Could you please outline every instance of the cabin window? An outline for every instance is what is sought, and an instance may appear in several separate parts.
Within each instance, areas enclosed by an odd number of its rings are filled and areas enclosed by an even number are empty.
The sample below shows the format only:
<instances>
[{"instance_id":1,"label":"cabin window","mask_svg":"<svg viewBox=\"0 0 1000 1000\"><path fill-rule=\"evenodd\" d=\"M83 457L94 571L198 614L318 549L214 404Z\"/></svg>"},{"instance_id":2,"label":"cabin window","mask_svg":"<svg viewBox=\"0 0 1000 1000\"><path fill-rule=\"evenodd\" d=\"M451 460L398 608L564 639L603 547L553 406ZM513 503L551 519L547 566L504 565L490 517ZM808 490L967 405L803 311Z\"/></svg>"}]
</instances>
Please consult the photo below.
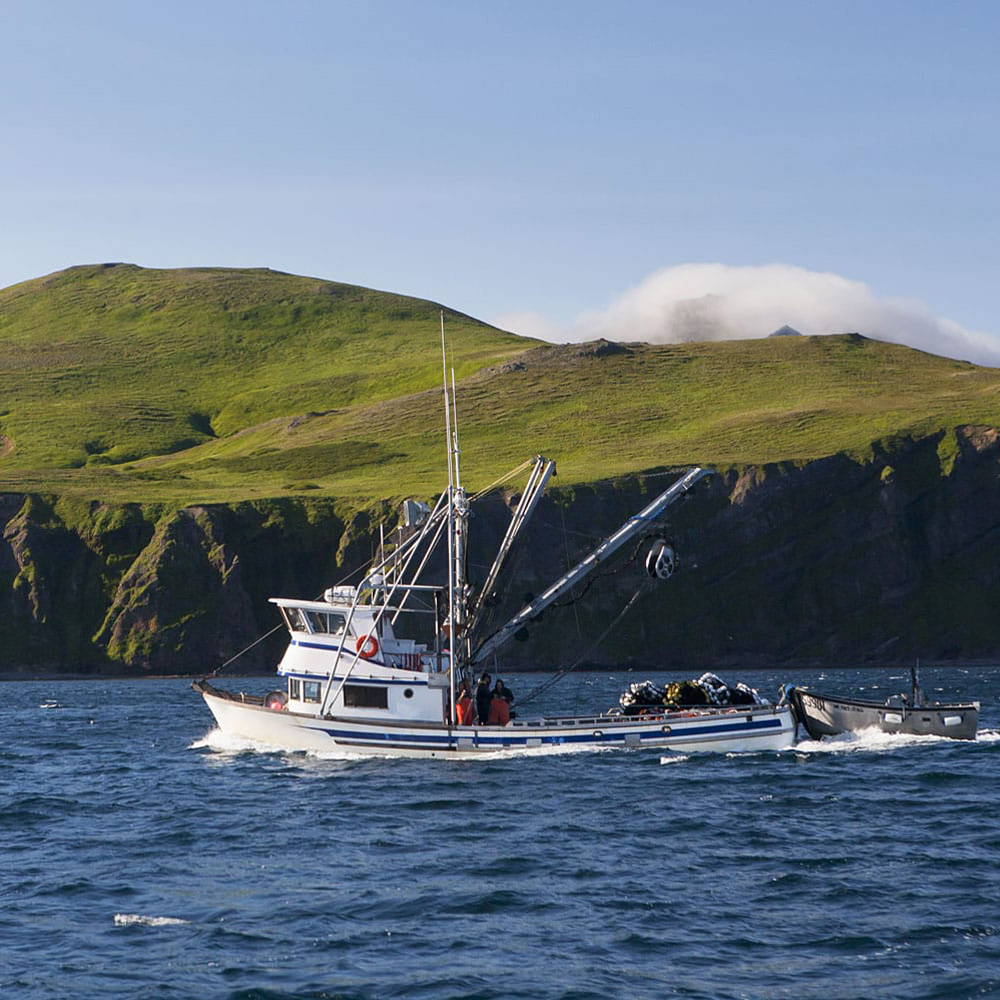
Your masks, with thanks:
<instances>
[{"instance_id":1,"label":"cabin window","mask_svg":"<svg viewBox=\"0 0 1000 1000\"><path fill-rule=\"evenodd\" d=\"M313 633L339 635L344 633L346 625L346 619L344 615L337 613L313 611L306 612Z\"/></svg>"},{"instance_id":2,"label":"cabin window","mask_svg":"<svg viewBox=\"0 0 1000 1000\"><path fill-rule=\"evenodd\" d=\"M308 629L304 616L299 608L281 608L287 627L292 631L306 632Z\"/></svg>"},{"instance_id":3,"label":"cabin window","mask_svg":"<svg viewBox=\"0 0 1000 1000\"><path fill-rule=\"evenodd\" d=\"M378 686L344 685L344 707L388 709L388 688Z\"/></svg>"},{"instance_id":4,"label":"cabin window","mask_svg":"<svg viewBox=\"0 0 1000 1000\"><path fill-rule=\"evenodd\" d=\"M311 702L316 703L320 702L320 682L312 681L302 681L302 700L305 702Z\"/></svg>"},{"instance_id":5,"label":"cabin window","mask_svg":"<svg viewBox=\"0 0 1000 1000\"><path fill-rule=\"evenodd\" d=\"M301 683L299 679L294 678L290 678L288 687L289 691L289 698L292 700L301 700Z\"/></svg>"}]
</instances>

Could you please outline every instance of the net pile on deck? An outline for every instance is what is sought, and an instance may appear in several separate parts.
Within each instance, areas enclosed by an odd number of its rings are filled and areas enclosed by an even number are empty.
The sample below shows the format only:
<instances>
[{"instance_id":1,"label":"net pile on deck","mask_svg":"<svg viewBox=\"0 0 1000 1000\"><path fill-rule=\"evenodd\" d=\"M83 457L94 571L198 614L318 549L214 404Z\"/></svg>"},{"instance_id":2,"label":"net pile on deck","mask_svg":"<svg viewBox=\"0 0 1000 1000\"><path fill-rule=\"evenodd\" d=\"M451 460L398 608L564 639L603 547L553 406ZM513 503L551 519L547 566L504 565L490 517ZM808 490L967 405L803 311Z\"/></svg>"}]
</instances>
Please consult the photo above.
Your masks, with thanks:
<instances>
[{"instance_id":1,"label":"net pile on deck","mask_svg":"<svg viewBox=\"0 0 1000 1000\"><path fill-rule=\"evenodd\" d=\"M741 682L731 687L714 673L706 673L696 680L671 682L661 687L649 680L631 684L618 700L622 709L628 716L646 713L652 709L669 710L691 707L718 707L763 704L767 703L756 690Z\"/></svg>"}]
</instances>

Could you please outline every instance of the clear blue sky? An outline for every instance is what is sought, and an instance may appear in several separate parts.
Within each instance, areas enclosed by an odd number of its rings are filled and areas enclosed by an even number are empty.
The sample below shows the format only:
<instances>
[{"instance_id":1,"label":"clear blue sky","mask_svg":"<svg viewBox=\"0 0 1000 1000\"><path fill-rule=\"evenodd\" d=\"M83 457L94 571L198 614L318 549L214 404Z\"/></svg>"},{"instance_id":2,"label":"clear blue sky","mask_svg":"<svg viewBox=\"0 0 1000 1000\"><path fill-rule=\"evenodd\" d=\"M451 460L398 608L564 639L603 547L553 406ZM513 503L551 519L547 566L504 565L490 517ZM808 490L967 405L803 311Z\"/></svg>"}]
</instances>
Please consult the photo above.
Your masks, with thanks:
<instances>
[{"instance_id":1,"label":"clear blue sky","mask_svg":"<svg viewBox=\"0 0 1000 1000\"><path fill-rule=\"evenodd\" d=\"M429 297L486 319L528 309L558 322L601 308L658 268L705 260L740 265L780 262L866 281L878 295L915 298L968 328L1000 336L998 237L1000 230L1000 2L875 2L295 2L47 3L4 3L0 31L0 287L77 263L120 259L154 267L197 265L265 266Z\"/></svg>"}]
</instances>

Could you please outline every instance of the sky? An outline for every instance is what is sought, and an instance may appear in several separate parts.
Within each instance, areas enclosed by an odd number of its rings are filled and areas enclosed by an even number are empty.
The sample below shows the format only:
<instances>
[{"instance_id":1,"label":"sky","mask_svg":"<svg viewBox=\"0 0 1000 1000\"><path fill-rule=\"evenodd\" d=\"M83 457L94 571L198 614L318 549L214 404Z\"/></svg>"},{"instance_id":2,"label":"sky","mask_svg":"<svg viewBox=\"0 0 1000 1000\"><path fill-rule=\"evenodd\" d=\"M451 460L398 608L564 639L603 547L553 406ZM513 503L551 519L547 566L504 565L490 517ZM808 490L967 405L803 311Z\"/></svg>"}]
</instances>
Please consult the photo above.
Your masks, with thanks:
<instances>
[{"instance_id":1,"label":"sky","mask_svg":"<svg viewBox=\"0 0 1000 1000\"><path fill-rule=\"evenodd\" d=\"M0 288L74 264L122 260L150 267L263 266L432 299L520 333L572 341L595 336L660 341L765 334L786 323L805 333L860 332L979 362L1000 365L1000 183L1000 4L992 2L765 2L544 2L466 0L281 2L0 2Z\"/></svg>"}]
</instances>

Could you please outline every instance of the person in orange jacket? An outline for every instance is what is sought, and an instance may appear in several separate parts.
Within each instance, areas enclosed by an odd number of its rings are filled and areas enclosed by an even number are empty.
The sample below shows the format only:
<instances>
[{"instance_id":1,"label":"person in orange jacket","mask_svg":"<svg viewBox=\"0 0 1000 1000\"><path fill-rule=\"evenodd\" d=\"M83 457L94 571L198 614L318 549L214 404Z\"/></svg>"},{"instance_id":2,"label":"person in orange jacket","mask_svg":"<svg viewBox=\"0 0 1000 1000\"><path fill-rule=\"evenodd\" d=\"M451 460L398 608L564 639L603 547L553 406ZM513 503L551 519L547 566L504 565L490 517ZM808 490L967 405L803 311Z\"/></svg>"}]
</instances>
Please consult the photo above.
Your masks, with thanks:
<instances>
[{"instance_id":1,"label":"person in orange jacket","mask_svg":"<svg viewBox=\"0 0 1000 1000\"><path fill-rule=\"evenodd\" d=\"M489 711L488 724L491 725L506 726L510 720L510 703L502 692L502 682L497 682L498 687L494 689Z\"/></svg>"},{"instance_id":2,"label":"person in orange jacket","mask_svg":"<svg viewBox=\"0 0 1000 1000\"><path fill-rule=\"evenodd\" d=\"M472 725L474 721L474 708L467 681L463 680L456 701L456 721L458 725L465 726Z\"/></svg>"},{"instance_id":3,"label":"person in orange jacket","mask_svg":"<svg viewBox=\"0 0 1000 1000\"><path fill-rule=\"evenodd\" d=\"M503 698L509 706L513 705L515 699L511 690L506 686L502 680L498 678L493 693ZM511 717L513 718L515 714L511 713Z\"/></svg>"}]
</instances>

